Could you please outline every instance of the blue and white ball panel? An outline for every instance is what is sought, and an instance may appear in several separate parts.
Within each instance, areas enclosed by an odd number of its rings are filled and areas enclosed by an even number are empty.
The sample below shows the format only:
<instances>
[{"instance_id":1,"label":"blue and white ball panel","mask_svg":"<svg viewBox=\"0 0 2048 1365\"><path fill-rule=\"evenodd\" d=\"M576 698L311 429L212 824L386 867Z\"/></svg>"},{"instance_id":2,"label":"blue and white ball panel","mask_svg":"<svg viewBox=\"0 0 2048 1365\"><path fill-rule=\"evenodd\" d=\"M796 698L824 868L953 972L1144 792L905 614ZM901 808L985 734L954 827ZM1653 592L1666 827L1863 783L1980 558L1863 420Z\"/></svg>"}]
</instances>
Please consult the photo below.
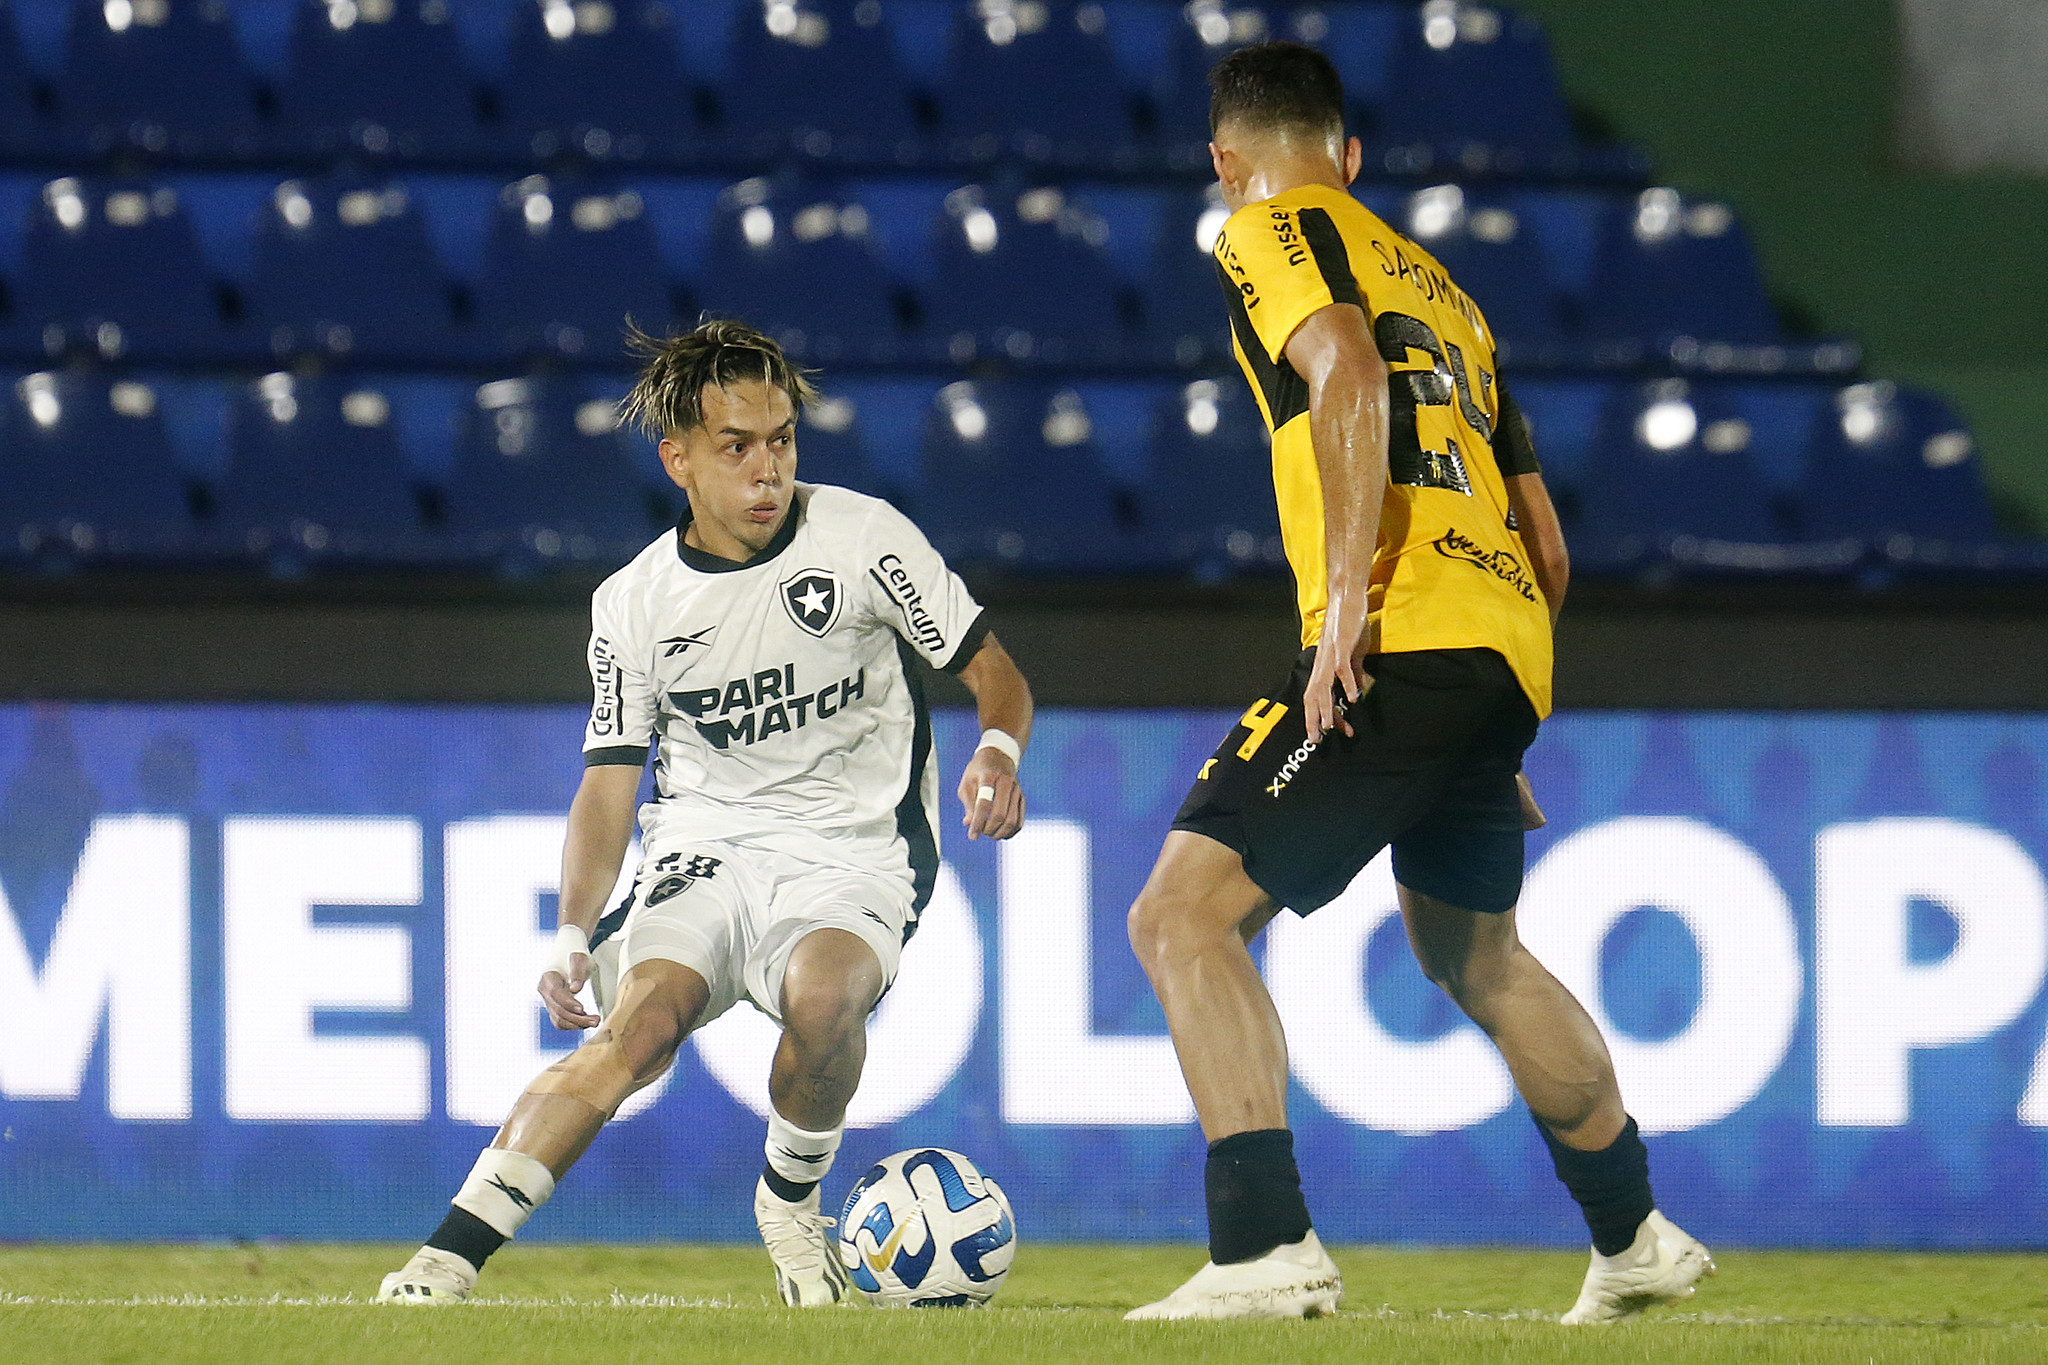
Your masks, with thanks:
<instances>
[{"instance_id":1,"label":"blue and white ball panel","mask_svg":"<svg viewBox=\"0 0 2048 1365\"><path fill-rule=\"evenodd\" d=\"M840 1222L840 1254L853 1283L866 1297L888 1306L968 1306L983 1303L994 1294L1014 1259L1016 1236L1014 1217L1001 1187L962 1155L939 1148L921 1148L893 1154L867 1172L849 1194Z\"/></svg>"}]
</instances>

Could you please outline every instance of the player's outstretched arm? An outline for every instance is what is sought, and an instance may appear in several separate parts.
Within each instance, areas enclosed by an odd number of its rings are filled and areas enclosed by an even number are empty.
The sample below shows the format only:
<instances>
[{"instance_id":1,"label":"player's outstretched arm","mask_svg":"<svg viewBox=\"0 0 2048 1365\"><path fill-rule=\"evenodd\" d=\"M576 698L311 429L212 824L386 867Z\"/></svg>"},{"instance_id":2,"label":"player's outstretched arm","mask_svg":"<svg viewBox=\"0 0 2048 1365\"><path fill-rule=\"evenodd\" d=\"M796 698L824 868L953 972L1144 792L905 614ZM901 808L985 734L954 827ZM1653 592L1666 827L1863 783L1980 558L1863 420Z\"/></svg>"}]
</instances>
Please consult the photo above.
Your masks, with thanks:
<instances>
[{"instance_id":1,"label":"player's outstretched arm","mask_svg":"<svg viewBox=\"0 0 2048 1365\"><path fill-rule=\"evenodd\" d=\"M1033 717L1033 703L1028 683L992 632L985 636L975 656L957 675L975 698L984 741L997 731L1012 740L1019 754L1028 741ZM1018 832L1024 820L1025 803L1017 771L1016 756L1004 750L1000 740L979 746L962 775L959 790L968 837L1006 839Z\"/></svg>"},{"instance_id":2,"label":"player's outstretched arm","mask_svg":"<svg viewBox=\"0 0 2048 1365\"><path fill-rule=\"evenodd\" d=\"M1511 508L1532 561L1532 568L1549 610L1552 624L1556 624L1566 593L1569 577L1569 557L1559 519L1540 473L1509 475L1505 480Z\"/></svg>"},{"instance_id":3,"label":"player's outstretched arm","mask_svg":"<svg viewBox=\"0 0 2048 1365\"><path fill-rule=\"evenodd\" d=\"M1361 664L1368 647L1368 596L1388 478L1388 375L1363 308L1349 302L1329 304L1311 315L1298 327L1285 345L1285 357L1308 384L1312 444L1323 497L1327 599L1321 637L1303 703L1307 735L1318 738L1332 727L1353 733L1336 702L1337 687L1354 703L1371 683Z\"/></svg>"},{"instance_id":4,"label":"player's outstretched arm","mask_svg":"<svg viewBox=\"0 0 2048 1365\"><path fill-rule=\"evenodd\" d=\"M587 940L602 915L630 842L643 768L627 764L602 764L586 768L568 816L558 907L558 941L556 955L537 986L552 1022L561 1029L586 1029L597 1025L599 1017L586 1011L576 995L588 979L591 967Z\"/></svg>"}]
</instances>

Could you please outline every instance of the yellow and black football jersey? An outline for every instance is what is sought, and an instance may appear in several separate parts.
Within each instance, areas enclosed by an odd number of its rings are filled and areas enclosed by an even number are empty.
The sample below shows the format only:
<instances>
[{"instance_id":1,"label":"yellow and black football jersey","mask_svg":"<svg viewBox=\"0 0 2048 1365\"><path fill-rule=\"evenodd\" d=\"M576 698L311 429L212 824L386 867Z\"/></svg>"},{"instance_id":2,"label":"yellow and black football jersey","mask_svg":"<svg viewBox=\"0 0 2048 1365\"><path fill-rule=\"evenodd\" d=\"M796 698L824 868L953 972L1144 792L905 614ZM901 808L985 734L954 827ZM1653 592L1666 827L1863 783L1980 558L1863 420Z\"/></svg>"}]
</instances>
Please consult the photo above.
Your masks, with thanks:
<instances>
[{"instance_id":1,"label":"yellow and black football jersey","mask_svg":"<svg viewBox=\"0 0 2048 1365\"><path fill-rule=\"evenodd\" d=\"M1373 653L1487 647L1504 655L1540 717L1551 710L1552 643L1548 608L1512 516L1504 476L1537 468L1518 414L1498 381L1492 334L1480 311L1434 259L1342 190L1306 185L1240 209L1225 224L1214 251L1230 305L1236 354L1271 430L1273 476L1286 553L1295 574L1304 647L1319 642L1327 594L1323 499L1310 433L1308 387L1283 355L1288 339L1309 316L1335 302L1363 308L1390 373L1389 480L1369 594Z\"/></svg>"}]
</instances>

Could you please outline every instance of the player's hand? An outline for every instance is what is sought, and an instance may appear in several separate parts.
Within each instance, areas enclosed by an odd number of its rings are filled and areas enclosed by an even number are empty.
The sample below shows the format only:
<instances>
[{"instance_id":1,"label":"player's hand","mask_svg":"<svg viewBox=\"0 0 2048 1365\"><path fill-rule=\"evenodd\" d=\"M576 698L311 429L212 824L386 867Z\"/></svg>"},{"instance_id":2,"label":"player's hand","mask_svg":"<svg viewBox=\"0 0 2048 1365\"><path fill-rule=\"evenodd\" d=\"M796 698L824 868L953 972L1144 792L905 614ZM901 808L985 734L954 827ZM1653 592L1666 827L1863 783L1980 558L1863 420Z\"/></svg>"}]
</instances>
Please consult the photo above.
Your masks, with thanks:
<instances>
[{"instance_id":1,"label":"player's hand","mask_svg":"<svg viewBox=\"0 0 2048 1365\"><path fill-rule=\"evenodd\" d=\"M550 960L542 974L537 988L551 1021L560 1030L581 1030L595 1027L601 1018L585 1009L577 994L588 981L592 968L587 937L572 924L559 928Z\"/></svg>"},{"instance_id":2,"label":"player's hand","mask_svg":"<svg viewBox=\"0 0 2048 1365\"><path fill-rule=\"evenodd\" d=\"M1365 623L1362 618L1355 623L1342 622L1332 613L1326 624L1304 692L1304 721L1307 739L1317 741L1334 728L1349 738L1354 733L1345 709L1360 700L1373 685L1374 678L1363 669Z\"/></svg>"},{"instance_id":3,"label":"player's hand","mask_svg":"<svg viewBox=\"0 0 2048 1365\"><path fill-rule=\"evenodd\" d=\"M1026 805L1015 767L1006 754L993 748L980 748L975 754L963 773L958 792L963 808L963 823L971 840L985 836L997 839L1007 839L1021 830Z\"/></svg>"},{"instance_id":4,"label":"player's hand","mask_svg":"<svg viewBox=\"0 0 2048 1365\"><path fill-rule=\"evenodd\" d=\"M1525 833L1542 828L1547 824L1547 818L1535 799L1531 784L1525 773L1518 772L1515 780Z\"/></svg>"}]
</instances>

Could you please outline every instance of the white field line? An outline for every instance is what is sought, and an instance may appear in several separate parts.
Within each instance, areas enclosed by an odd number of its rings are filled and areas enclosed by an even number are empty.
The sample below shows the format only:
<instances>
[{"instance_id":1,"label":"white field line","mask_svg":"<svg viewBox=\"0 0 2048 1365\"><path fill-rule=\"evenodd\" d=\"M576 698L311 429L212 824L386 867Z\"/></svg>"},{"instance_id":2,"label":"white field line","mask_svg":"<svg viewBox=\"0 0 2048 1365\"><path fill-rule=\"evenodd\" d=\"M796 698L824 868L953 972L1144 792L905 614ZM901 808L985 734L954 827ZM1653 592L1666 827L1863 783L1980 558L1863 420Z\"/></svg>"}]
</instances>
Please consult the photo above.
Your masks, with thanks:
<instances>
[{"instance_id":1,"label":"white field line","mask_svg":"<svg viewBox=\"0 0 2048 1365\"><path fill-rule=\"evenodd\" d=\"M267 1307L375 1307L417 1311L420 1305L383 1305L371 1297L352 1294L303 1296L277 1294L266 1296L140 1295L117 1297L49 1296L0 1293L0 1308L18 1306L221 1308ZM654 1294L628 1295L616 1292L605 1298L481 1296L455 1307L568 1308L607 1307L685 1309L726 1309L767 1305L765 1298L758 1304L746 1304L735 1300Z\"/></svg>"},{"instance_id":2,"label":"white field line","mask_svg":"<svg viewBox=\"0 0 2048 1365\"><path fill-rule=\"evenodd\" d=\"M479 1308L632 1308L716 1310L773 1307L764 1299L756 1302L658 1294L612 1294L604 1298L484 1296L444 1309L382 1304L367 1296L345 1295L289 1296L132 1295L123 1297L43 1296L0 1292L0 1307L175 1308L372 1308L401 1312L461 1310ZM1892 1319L1873 1317L1804 1318L1662 1311L1632 1320L1644 1326L1673 1325L1749 1328L1765 1327L1848 1328L1969 1328L2048 1333L2048 1324L1948 1318ZM1376 1308L1347 1308L1339 1317L1399 1321L1555 1323L1557 1312L1533 1309L1486 1312L1471 1310L1401 1310L1384 1304ZM1082 1308L1048 1305L1006 1311L1070 1313L1090 1311Z\"/></svg>"}]
</instances>

